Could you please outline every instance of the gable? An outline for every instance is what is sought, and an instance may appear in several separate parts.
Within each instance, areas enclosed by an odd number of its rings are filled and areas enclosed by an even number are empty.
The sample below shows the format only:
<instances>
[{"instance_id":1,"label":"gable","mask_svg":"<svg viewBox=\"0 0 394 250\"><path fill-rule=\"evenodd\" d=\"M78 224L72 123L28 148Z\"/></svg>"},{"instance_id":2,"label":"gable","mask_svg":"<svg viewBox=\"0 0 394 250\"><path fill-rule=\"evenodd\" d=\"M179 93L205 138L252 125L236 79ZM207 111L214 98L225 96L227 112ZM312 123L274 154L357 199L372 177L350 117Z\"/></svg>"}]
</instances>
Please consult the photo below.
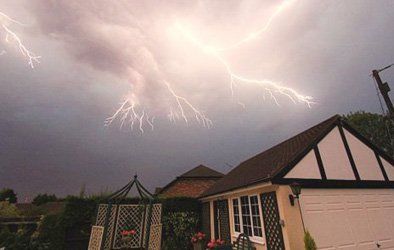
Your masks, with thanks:
<instances>
[{"instance_id":1,"label":"gable","mask_svg":"<svg viewBox=\"0 0 394 250\"><path fill-rule=\"evenodd\" d=\"M370 148L345 129L345 135L348 142L349 146L351 152L361 180L385 180L383 175L374 151Z\"/></svg>"},{"instance_id":2,"label":"gable","mask_svg":"<svg viewBox=\"0 0 394 250\"><path fill-rule=\"evenodd\" d=\"M313 150L311 150L291 171L284 177L287 178L298 178L303 175L303 178L314 179L321 179L321 174L318 167L318 163L315 154Z\"/></svg>"},{"instance_id":3,"label":"gable","mask_svg":"<svg viewBox=\"0 0 394 250\"><path fill-rule=\"evenodd\" d=\"M345 146L342 140L340 132L337 125L331 132L327 134L317 146L320 152L324 169L328 179L355 180L355 176L347 154Z\"/></svg>"},{"instance_id":4,"label":"gable","mask_svg":"<svg viewBox=\"0 0 394 250\"><path fill-rule=\"evenodd\" d=\"M365 138L363 138L359 135L343 126L338 124L314 145L309 150L301 160L297 163L284 175L283 179L303 180L311 180L315 179L326 180L367 181L394 181L394 166L387 160L373 147L365 142Z\"/></svg>"},{"instance_id":5,"label":"gable","mask_svg":"<svg viewBox=\"0 0 394 250\"><path fill-rule=\"evenodd\" d=\"M379 156L381 160L381 161L386 173L389 180L394 181L394 166L387 161L381 157Z\"/></svg>"}]
</instances>

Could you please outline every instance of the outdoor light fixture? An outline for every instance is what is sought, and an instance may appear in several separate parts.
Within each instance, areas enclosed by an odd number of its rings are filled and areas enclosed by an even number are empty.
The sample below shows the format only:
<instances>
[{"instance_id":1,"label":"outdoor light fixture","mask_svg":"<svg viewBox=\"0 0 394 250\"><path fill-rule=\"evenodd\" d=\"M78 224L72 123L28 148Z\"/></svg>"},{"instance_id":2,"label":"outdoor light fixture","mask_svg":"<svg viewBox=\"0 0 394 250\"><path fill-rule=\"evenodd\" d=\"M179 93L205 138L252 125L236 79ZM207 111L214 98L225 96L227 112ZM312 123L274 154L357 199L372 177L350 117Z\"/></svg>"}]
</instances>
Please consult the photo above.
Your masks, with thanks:
<instances>
[{"instance_id":1,"label":"outdoor light fixture","mask_svg":"<svg viewBox=\"0 0 394 250\"><path fill-rule=\"evenodd\" d=\"M301 194L301 185L298 183L292 183L290 186L291 189L293 194L290 194L289 197L290 202L291 206L294 206L294 203L295 199L298 199L300 194Z\"/></svg>"}]
</instances>

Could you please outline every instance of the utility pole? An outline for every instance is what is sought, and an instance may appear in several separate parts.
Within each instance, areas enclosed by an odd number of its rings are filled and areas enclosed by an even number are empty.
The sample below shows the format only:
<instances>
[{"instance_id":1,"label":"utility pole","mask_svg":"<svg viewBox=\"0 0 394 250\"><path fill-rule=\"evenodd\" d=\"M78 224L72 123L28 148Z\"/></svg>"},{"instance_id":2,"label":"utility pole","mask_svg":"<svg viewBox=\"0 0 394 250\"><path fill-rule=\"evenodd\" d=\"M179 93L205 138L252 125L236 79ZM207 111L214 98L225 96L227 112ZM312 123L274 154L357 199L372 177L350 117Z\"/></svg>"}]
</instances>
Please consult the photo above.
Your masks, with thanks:
<instances>
[{"instance_id":1,"label":"utility pole","mask_svg":"<svg viewBox=\"0 0 394 250\"><path fill-rule=\"evenodd\" d=\"M394 117L394 108L389 95L388 94L389 90L390 92L390 88L387 82L383 83L379 75L380 72L394 65L394 64L392 64L380 70L374 70L372 71L372 75L375 79L376 81L381 94L387 106L388 112L389 110L389 115L390 117Z\"/></svg>"}]
</instances>

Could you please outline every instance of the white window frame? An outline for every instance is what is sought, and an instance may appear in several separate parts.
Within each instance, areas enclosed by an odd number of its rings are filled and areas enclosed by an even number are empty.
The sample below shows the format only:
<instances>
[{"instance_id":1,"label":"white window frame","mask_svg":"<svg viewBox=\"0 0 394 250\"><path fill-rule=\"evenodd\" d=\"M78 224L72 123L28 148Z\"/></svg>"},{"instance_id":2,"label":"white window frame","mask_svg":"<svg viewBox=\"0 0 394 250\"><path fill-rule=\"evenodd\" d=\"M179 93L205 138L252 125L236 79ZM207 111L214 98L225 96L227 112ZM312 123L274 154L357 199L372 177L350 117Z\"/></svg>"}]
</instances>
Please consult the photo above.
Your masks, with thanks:
<instances>
[{"instance_id":1,"label":"white window frame","mask_svg":"<svg viewBox=\"0 0 394 250\"><path fill-rule=\"evenodd\" d=\"M231 198L232 220L233 221L231 230L234 237L238 237L240 233L243 233L243 223L242 214L241 201L241 197L246 196L248 197L249 206L249 215L251 223L253 236L249 236L250 240L253 242L261 244L265 244L264 237L265 239L265 233L263 221L262 214L261 200L259 195L257 194L253 194L251 195L243 195ZM262 232L262 236L254 236L254 227L253 216L251 208L251 204L250 197L254 197L252 196L257 196L259 211L259 215L261 228ZM240 224L240 231L242 232L236 232L235 229L234 211L233 200L238 200L238 213Z\"/></svg>"}]
</instances>

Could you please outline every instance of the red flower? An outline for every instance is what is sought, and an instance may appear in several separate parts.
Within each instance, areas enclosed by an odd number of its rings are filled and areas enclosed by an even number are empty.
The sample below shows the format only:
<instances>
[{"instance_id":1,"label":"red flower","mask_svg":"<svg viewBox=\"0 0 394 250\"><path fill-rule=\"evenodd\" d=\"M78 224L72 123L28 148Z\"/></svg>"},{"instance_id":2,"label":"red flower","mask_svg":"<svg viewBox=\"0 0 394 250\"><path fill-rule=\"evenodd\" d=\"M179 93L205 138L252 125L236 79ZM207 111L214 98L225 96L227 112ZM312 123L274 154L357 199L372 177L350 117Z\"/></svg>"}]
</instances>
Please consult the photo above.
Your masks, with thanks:
<instances>
[{"instance_id":1,"label":"red flower","mask_svg":"<svg viewBox=\"0 0 394 250\"><path fill-rule=\"evenodd\" d=\"M135 235L136 233L136 231L135 230L131 230L128 232L132 235Z\"/></svg>"}]
</instances>

